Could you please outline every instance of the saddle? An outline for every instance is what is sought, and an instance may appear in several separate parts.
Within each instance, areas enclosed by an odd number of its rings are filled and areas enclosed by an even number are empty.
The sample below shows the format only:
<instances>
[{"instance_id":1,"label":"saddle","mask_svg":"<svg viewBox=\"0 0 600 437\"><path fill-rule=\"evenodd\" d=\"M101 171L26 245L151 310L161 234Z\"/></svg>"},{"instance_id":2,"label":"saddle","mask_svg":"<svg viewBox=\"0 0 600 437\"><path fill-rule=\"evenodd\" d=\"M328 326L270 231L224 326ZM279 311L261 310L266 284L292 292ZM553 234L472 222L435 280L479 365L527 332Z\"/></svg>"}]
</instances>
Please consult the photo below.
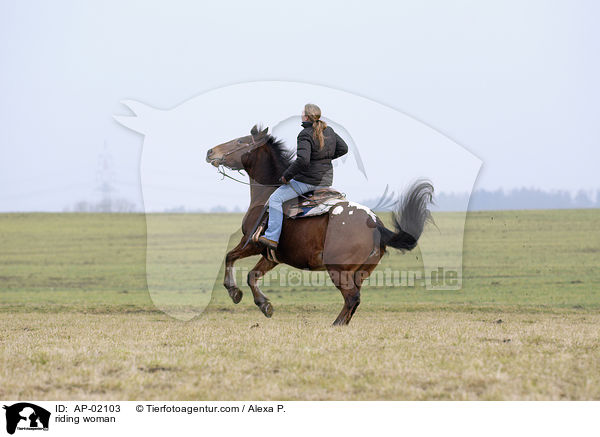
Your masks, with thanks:
<instances>
[{"instance_id":1,"label":"saddle","mask_svg":"<svg viewBox=\"0 0 600 437\"><path fill-rule=\"evenodd\" d=\"M284 216L294 219L325 214L332 206L340 201L345 199L345 194L331 188L323 188L308 192L284 203L283 208Z\"/></svg>"},{"instance_id":2,"label":"saddle","mask_svg":"<svg viewBox=\"0 0 600 437\"><path fill-rule=\"evenodd\" d=\"M302 195L288 201L283 204L283 209L284 217L295 219L321 215L326 214L333 206L346 198L345 194L331 188L322 188L307 192ZM268 208L265 206L265 211L259 220L257 228L252 234L251 240L256 243L259 237L263 234L267 227L268 223Z\"/></svg>"}]
</instances>

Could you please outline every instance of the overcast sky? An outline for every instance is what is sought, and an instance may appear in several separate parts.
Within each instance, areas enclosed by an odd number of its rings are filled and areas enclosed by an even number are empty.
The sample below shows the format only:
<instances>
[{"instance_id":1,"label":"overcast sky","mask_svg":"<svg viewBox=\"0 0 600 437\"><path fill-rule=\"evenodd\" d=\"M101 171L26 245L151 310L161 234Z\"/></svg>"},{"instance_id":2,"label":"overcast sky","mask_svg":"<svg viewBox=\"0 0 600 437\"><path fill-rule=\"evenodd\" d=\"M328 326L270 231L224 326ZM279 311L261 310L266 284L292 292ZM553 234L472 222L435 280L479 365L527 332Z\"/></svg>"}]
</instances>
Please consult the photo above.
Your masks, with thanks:
<instances>
[{"instance_id":1,"label":"overcast sky","mask_svg":"<svg viewBox=\"0 0 600 437\"><path fill-rule=\"evenodd\" d=\"M173 108L208 90L245 81L284 80L322 85L357 94L396 109L436 129L476 155L484 162L475 187L486 189L530 187L552 190L599 189L598 166L600 159L600 58L600 3L592 1L544 1L294 2L215 2L47 1L5 0L0 3L0 211L61 210L77 201L98 199L98 159L105 142L113 162L112 175L119 196L141 201L139 163L143 137L115 122L113 114L130 114L119 102L129 98L163 109Z\"/></svg>"}]
</instances>

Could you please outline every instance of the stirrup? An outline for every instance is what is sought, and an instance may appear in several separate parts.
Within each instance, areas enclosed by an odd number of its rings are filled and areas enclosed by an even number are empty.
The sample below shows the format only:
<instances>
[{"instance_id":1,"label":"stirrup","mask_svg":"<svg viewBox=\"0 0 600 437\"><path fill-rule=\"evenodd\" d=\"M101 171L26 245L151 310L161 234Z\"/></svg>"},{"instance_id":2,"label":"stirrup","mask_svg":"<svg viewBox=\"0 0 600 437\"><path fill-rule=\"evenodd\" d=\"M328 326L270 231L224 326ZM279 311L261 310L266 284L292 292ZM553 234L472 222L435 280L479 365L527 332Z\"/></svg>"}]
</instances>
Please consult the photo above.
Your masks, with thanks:
<instances>
[{"instance_id":1,"label":"stirrup","mask_svg":"<svg viewBox=\"0 0 600 437\"><path fill-rule=\"evenodd\" d=\"M258 238L264 233L266 227L264 223L261 223L257 228L255 232L253 233L251 237L251 241L257 244L259 244Z\"/></svg>"},{"instance_id":2,"label":"stirrup","mask_svg":"<svg viewBox=\"0 0 600 437\"><path fill-rule=\"evenodd\" d=\"M268 223L268 210L264 209L262 216L260 217L259 222L254 233L252 234L250 239L253 243L258 244L259 244L258 238L266 231Z\"/></svg>"}]
</instances>

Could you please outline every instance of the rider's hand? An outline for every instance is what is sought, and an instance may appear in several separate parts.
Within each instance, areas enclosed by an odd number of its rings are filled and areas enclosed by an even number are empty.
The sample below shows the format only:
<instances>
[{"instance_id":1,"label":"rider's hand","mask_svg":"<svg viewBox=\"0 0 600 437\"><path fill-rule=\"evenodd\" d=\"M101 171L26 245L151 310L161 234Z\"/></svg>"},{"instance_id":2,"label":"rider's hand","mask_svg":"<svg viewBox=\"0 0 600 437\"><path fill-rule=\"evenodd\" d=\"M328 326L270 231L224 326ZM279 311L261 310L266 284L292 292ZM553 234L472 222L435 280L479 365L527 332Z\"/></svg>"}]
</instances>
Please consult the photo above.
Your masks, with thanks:
<instances>
[{"instance_id":1,"label":"rider's hand","mask_svg":"<svg viewBox=\"0 0 600 437\"><path fill-rule=\"evenodd\" d=\"M288 182L283 175L280 179L280 182L283 184L287 184Z\"/></svg>"}]
</instances>

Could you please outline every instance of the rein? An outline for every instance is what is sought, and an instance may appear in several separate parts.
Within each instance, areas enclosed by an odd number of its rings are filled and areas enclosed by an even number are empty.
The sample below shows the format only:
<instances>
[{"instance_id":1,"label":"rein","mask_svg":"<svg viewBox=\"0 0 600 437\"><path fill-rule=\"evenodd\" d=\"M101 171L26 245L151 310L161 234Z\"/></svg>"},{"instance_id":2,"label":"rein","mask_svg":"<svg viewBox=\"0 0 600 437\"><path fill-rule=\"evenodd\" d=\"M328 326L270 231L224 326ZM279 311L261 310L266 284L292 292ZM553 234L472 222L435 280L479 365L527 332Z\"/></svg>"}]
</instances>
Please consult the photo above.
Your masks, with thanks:
<instances>
[{"instance_id":1,"label":"rein","mask_svg":"<svg viewBox=\"0 0 600 437\"><path fill-rule=\"evenodd\" d=\"M234 181L245 185L252 186L275 187L279 187L284 184L265 184L246 182L235 178L229 175L225 171L225 166L221 164L217 168L217 172L223 176L222 180L226 177ZM249 152L260 146L264 144L257 144L253 136L251 143L246 143L243 148L249 148L248 152ZM297 195L299 197L308 200L309 198L300 193L295 189L291 183L287 183ZM238 148L223 154L223 158L229 155L240 151L242 148ZM237 171L240 172L240 170Z\"/></svg>"},{"instance_id":2,"label":"rein","mask_svg":"<svg viewBox=\"0 0 600 437\"><path fill-rule=\"evenodd\" d=\"M222 176L222 181L226 177L234 181L245 185L252 186L275 187L280 187L285 184L266 184L247 182L236 178L226 173L225 169L228 168L221 164L220 163L217 167L217 173ZM258 217L257 221L251 231L248 235L242 249L244 249L250 242L253 235L263 219L265 213L268 209L268 202L264 204L262 211ZM249 152L262 145L255 142L254 138L252 138L252 142L244 144L243 148L234 149L224 154L222 158L247 148ZM300 194L289 180L288 184L300 199L309 200L310 198L301 193ZM240 175L242 175L241 170L237 170Z\"/></svg>"},{"instance_id":3,"label":"rein","mask_svg":"<svg viewBox=\"0 0 600 437\"><path fill-rule=\"evenodd\" d=\"M271 184L251 183L240 180L233 177L225 173L223 165L220 165L216 171L223 176L222 181L226 177L239 183L251 186L275 187L279 187L285 184ZM287 183L297 195L304 199L308 201L309 197L305 196L297 191L291 183Z\"/></svg>"},{"instance_id":4,"label":"rein","mask_svg":"<svg viewBox=\"0 0 600 437\"><path fill-rule=\"evenodd\" d=\"M222 181L226 177L234 181L245 185L254 186L275 187L279 187L283 184L265 184L246 182L235 178L227 174L224 169L225 168L222 164L217 168L217 172L223 176ZM263 218L265 213L268 209L268 202L264 204L262 211L259 215L257 221L250 232L249 232L244 245L242 248L243 249L248 245L251 240L252 236L260 224ZM291 183L289 185L300 198L309 199L307 197L297 191L296 190ZM237 171L240 172L240 170Z\"/></svg>"},{"instance_id":5,"label":"rein","mask_svg":"<svg viewBox=\"0 0 600 437\"><path fill-rule=\"evenodd\" d=\"M220 165L217 170L217 173L221 174L223 176L222 180L225 176L226 177L244 185L255 186L276 187L283 185L284 184L269 184L251 183L240 180L233 177L224 172L224 165ZM241 171L240 169L238 172Z\"/></svg>"}]
</instances>

